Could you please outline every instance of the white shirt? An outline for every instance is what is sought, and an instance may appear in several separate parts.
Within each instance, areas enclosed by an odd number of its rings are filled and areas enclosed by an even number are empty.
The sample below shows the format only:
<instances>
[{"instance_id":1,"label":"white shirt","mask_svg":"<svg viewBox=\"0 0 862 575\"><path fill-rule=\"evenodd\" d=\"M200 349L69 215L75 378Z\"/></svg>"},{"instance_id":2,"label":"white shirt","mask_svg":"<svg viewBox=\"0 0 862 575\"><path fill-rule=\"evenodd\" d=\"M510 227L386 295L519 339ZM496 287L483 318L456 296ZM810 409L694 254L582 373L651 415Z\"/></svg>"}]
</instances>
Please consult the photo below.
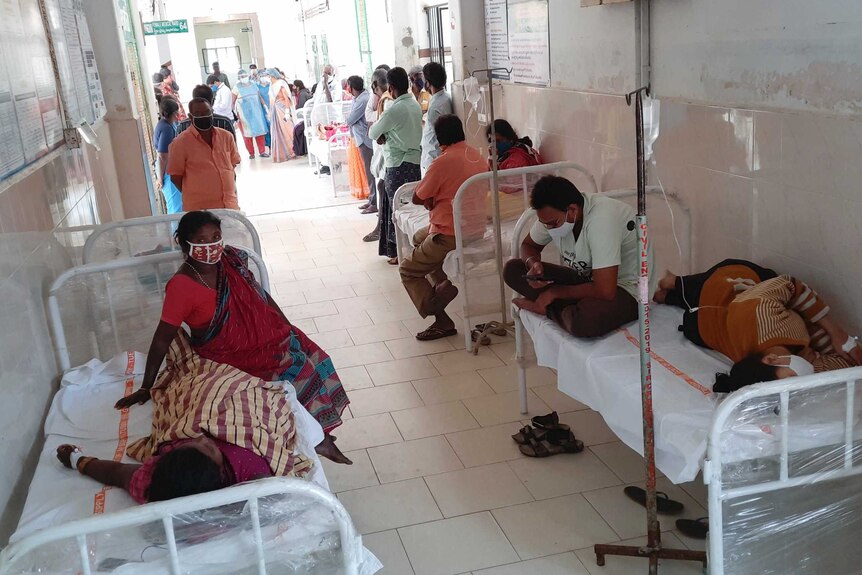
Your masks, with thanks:
<instances>
[{"instance_id":1,"label":"white shirt","mask_svg":"<svg viewBox=\"0 0 862 575\"><path fill-rule=\"evenodd\" d=\"M337 77L333 76L329 79L328 85L332 99L332 102L340 102L343 98L343 91L341 86L341 82ZM315 104L327 102L326 91L323 86L325 81L321 78L314 95L314 102Z\"/></svg>"},{"instance_id":2,"label":"white shirt","mask_svg":"<svg viewBox=\"0 0 862 575\"><path fill-rule=\"evenodd\" d=\"M640 257L635 218L636 214L634 208L618 200L597 194L584 193L583 226L577 239L571 234L560 240L554 240L541 222L536 222L530 230L530 237L536 243L543 246L554 242L561 253L565 265L574 268L583 278L592 279L592 270L619 266L617 284L638 300L638 288ZM657 274L650 273L649 297L654 293ZM654 272L653 250L651 243L648 247L649 269Z\"/></svg>"},{"instance_id":3,"label":"white shirt","mask_svg":"<svg viewBox=\"0 0 862 575\"><path fill-rule=\"evenodd\" d=\"M421 162L420 164L423 175L425 173L433 160L441 153L434 129L434 123L440 116L453 114L453 107L451 99L449 95L445 90L441 90L432 95L429 102L422 134L421 145Z\"/></svg>"},{"instance_id":4,"label":"white shirt","mask_svg":"<svg viewBox=\"0 0 862 575\"><path fill-rule=\"evenodd\" d=\"M228 117L229 118L233 118L232 102L232 93L230 88L228 88L226 84L222 84L215 93L215 98L213 106L213 113Z\"/></svg>"}]
</instances>

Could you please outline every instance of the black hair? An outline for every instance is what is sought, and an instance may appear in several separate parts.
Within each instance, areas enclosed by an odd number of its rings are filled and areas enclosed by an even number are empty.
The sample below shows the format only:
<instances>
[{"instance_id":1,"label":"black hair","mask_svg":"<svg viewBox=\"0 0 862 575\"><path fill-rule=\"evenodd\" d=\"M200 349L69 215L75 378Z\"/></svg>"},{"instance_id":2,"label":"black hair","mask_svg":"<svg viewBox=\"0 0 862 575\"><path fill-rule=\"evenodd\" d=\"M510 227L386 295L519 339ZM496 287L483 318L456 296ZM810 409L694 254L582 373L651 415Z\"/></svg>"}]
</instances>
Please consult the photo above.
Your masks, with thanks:
<instances>
[{"instance_id":1,"label":"black hair","mask_svg":"<svg viewBox=\"0 0 862 575\"><path fill-rule=\"evenodd\" d=\"M212 86L215 82L220 81L218 77L216 75L212 74L207 77L206 82L207 86Z\"/></svg>"},{"instance_id":2,"label":"black hair","mask_svg":"<svg viewBox=\"0 0 862 575\"><path fill-rule=\"evenodd\" d=\"M496 119L493 124L493 128L489 125L487 129L487 134L489 138L494 134L498 134L507 140L523 144L532 148L532 140L528 137L519 138L516 132L509 122L503 119Z\"/></svg>"},{"instance_id":3,"label":"black hair","mask_svg":"<svg viewBox=\"0 0 862 575\"><path fill-rule=\"evenodd\" d=\"M194 104L202 104L206 103L211 109L212 107L212 101L209 99L201 97L196 97L189 101L188 106L189 113L191 114L191 110ZM211 111L212 114L212 109Z\"/></svg>"},{"instance_id":4,"label":"black hair","mask_svg":"<svg viewBox=\"0 0 862 575\"><path fill-rule=\"evenodd\" d=\"M311 91L312 94L315 94L316 91L318 86L318 83L314 83L312 86Z\"/></svg>"},{"instance_id":5,"label":"black hair","mask_svg":"<svg viewBox=\"0 0 862 575\"><path fill-rule=\"evenodd\" d=\"M439 144L442 146L448 146L466 140L462 122L455 114L440 116L434 123L433 128Z\"/></svg>"},{"instance_id":6,"label":"black hair","mask_svg":"<svg viewBox=\"0 0 862 575\"><path fill-rule=\"evenodd\" d=\"M347 82L350 88L360 92L364 90L364 82L363 78L357 75L353 75L347 78Z\"/></svg>"},{"instance_id":7,"label":"black hair","mask_svg":"<svg viewBox=\"0 0 862 575\"><path fill-rule=\"evenodd\" d=\"M387 83L401 95L408 93L410 82L406 70L401 67L395 67L387 72Z\"/></svg>"},{"instance_id":8,"label":"black hair","mask_svg":"<svg viewBox=\"0 0 862 575\"><path fill-rule=\"evenodd\" d=\"M249 65L249 69L253 69L256 70L258 69L257 65L252 63L252 64Z\"/></svg>"},{"instance_id":9,"label":"black hair","mask_svg":"<svg viewBox=\"0 0 862 575\"><path fill-rule=\"evenodd\" d=\"M166 119L170 117L175 114L179 110L180 106L178 101L172 97L167 96L163 96L160 100L159 104L160 114L162 118Z\"/></svg>"},{"instance_id":10,"label":"black hair","mask_svg":"<svg viewBox=\"0 0 862 575\"><path fill-rule=\"evenodd\" d=\"M148 502L164 501L185 496L214 491L229 486L229 482L225 476L222 468L206 455L197 449L189 447L176 448L159 458L154 467L150 484L146 494Z\"/></svg>"},{"instance_id":11,"label":"black hair","mask_svg":"<svg viewBox=\"0 0 862 575\"><path fill-rule=\"evenodd\" d=\"M423 67L422 71L426 81L437 90L441 90L445 88L447 79L446 69L440 63L434 62L430 62Z\"/></svg>"},{"instance_id":12,"label":"black hair","mask_svg":"<svg viewBox=\"0 0 862 575\"><path fill-rule=\"evenodd\" d=\"M297 90L301 90L306 89L304 82L298 79L293 81L293 83Z\"/></svg>"},{"instance_id":13,"label":"black hair","mask_svg":"<svg viewBox=\"0 0 862 575\"><path fill-rule=\"evenodd\" d=\"M729 393L751 384L770 381L778 379L776 366L763 363L763 353L756 353L745 358L733 365L729 373L717 373L713 389L717 393Z\"/></svg>"},{"instance_id":14,"label":"black hair","mask_svg":"<svg viewBox=\"0 0 862 575\"><path fill-rule=\"evenodd\" d=\"M165 78L164 77L160 72L158 72L153 74L152 81L155 84L159 84L163 82Z\"/></svg>"},{"instance_id":15,"label":"black hair","mask_svg":"<svg viewBox=\"0 0 862 575\"><path fill-rule=\"evenodd\" d=\"M220 67L219 62L217 61L213 61L211 65L213 68L218 67Z\"/></svg>"},{"instance_id":16,"label":"black hair","mask_svg":"<svg viewBox=\"0 0 862 575\"><path fill-rule=\"evenodd\" d=\"M375 70L385 70L387 73L391 68L389 65L385 64L381 64L376 67Z\"/></svg>"},{"instance_id":17,"label":"black hair","mask_svg":"<svg viewBox=\"0 0 862 575\"><path fill-rule=\"evenodd\" d=\"M199 98L207 100L211 105L214 101L214 95L211 88L206 85L198 85L193 89L192 94L193 98Z\"/></svg>"},{"instance_id":18,"label":"black hair","mask_svg":"<svg viewBox=\"0 0 862 575\"><path fill-rule=\"evenodd\" d=\"M159 73L166 79L172 76L172 72L169 68L165 67L164 67L160 69Z\"/></svg>"},{"instance_id":19,"label":"black hair","mask_svg":"<svg viewBox=\"0 0 862 575\"><path fill-rule=\"evenodd\" d=\"M565 178L558 176L548 175L539 179L534 186L531 195L530 202L533 209L538 210L548 206L560 211L567 211L570 205L575 204L582 208L584 204L584 199L582 194L572 182Z\"/></svg>"},{"instance_id":20,"label":"black hair","mask_svg":"<svg viewBox=\"0 0 862 575\"><path fill-rule=\"evenodd\" d=\"M174 237L183 252L188 252L189 247L188 243L193 236L205 225L212 224L221 228L221 219L210 211L188 211L180 220L174 233Z\"/></svg>"}]
</instances>

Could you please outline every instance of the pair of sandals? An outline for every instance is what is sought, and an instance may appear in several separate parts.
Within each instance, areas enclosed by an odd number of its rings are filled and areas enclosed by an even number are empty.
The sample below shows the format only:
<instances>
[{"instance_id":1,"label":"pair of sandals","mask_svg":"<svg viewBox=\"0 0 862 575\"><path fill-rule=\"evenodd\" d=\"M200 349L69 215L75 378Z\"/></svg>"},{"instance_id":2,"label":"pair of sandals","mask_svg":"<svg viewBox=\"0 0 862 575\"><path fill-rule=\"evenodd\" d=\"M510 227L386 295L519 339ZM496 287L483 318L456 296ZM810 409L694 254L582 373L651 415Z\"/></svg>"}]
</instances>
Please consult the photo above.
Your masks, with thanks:
<instances>
[{"instance_id":1,"label":"pair of sandals","mask_svg":"<svg viewBox=\"0 0 862 575\"><path fill-rule=\"evenodd\" d=\"M564 453L579 453L583 451L584 445L582 441L576 439L569 426L564 424L560 424L557 412L543 416L537 416L531 419L532 427L528 425L522 428L519 432L512 436L513 440L517 443L522 454L531 457L543 458Z\"/></svg>"},{"instance_id":2,"label":"pair of sandals","mask_svg":"<svg viewBox=\"0 0 862 575\"><path fill-rule=\"evenodd\" d=\"M675 523L678 531L687 536L694 539L706 539L709 528L708 520L707 516L695 519L678 519ZM658 513L664 515L680 515L684 510L684 505L680 502L670 499L667 493L658 491L656 494L656 504ZM646 506L646 491L640 487L634 486L629 486L624 489L624 494L630 499L643 506Z\"/></svg>"},{"instance_id":3,"label":"pair of sandals","mask_svg":"<svg viewBox=\"0 0 862 575\"><path fill-rule=\"evenodd\" d=\"M491 325L483 323L476 325L471 331L471 339L474 343L478 341L481 346L488 346L492 343L491 339L487 334L492 334L501 337L506 336L508 332L504 325L492 322L497 325Z\"/></svg>"}]
</instances>

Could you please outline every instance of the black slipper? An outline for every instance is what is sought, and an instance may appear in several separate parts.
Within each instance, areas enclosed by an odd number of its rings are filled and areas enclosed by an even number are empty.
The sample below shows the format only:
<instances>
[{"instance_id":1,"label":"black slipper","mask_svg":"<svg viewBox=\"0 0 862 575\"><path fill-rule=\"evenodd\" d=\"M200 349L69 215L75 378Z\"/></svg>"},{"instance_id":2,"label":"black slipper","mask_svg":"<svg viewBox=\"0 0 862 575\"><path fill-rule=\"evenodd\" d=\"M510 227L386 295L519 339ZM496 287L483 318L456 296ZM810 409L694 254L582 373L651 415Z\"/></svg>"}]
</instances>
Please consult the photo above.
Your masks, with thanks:
<instances>
[{"instance_id":1,"label":"black slipper","mask_svg":"<svg viewBox=\"0 0 862 575\"><path fill-rule=\"evenodd\" d=\"M683 512L684 508L684 504L670 499L666 493L662 492L657 492L657 512L661 514L670 515L677 515ZM642 488L634 486L629 486L624 489L625 495L642 506L646 506L646 491Z\"/></svg>"},{"instance_id":2,"label":"black slipper","mask_svg":"<svg viewBox=\"0 0 862 575\"><path fill-rule=\"evenodd\" d=\"M690 519L679 519L675 522L677 530L684 535L691 538L702 540L706 539L709 530L708 517L702 517L694 520Z\"/></svg>"}]
</instances>

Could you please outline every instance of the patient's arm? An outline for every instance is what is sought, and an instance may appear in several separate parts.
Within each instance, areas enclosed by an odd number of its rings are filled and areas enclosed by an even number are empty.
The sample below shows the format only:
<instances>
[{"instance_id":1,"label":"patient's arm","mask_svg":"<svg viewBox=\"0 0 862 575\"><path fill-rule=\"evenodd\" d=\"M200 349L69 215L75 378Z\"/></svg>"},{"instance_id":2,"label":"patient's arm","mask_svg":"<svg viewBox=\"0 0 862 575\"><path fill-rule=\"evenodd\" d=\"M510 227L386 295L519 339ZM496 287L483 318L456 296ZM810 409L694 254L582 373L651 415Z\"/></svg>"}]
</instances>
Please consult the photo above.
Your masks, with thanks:
<instances>
[{"instance_id":1,"label":"patient's arm","mask_svg":"<svg viewBox=\"0 0 862 575\"><path fill-rule=\"evenodd\" d=\"M77 461L77 467L79 472L98 481L102 484L122 488L127 490L133 474L142 465L138 464L125 464L108 460L102 460L92 457L83 457ZM57 457L64 466L71 469L71 455L77 448L72 445L60 445L57 450Z\"/></svg>"},{"instance_id":2,"label":"patient's arm","mask_svg":"<svg viewBox=\"0 0 862 575\"><path fill-rule=\"evenodd\" d=\"M120 409L126 408L136 404L143 404L150 399L150 390L154 384L162 363L173 340L180 328L163 321L160 321L156 329L148 354L143 381L140 389L132 394L121 399L115 404L115 408Z\"/></svg>"},{"instance_id":3,"label":"patient's arm","mask_svg":"<svg viewBox=\"0 0 862 575\"><path fill-rule=\"evenodd\" d=\"M592 298L610 301L616 297L617 289L618 266L607 267L592 271L592 281L576 285L553 285L539 295L535 302L524 301L523 298L515 301L516 305L533 313L545 314L549 305L558 300L577 300L587 298Z\"/></svg>"}]
</instances>

